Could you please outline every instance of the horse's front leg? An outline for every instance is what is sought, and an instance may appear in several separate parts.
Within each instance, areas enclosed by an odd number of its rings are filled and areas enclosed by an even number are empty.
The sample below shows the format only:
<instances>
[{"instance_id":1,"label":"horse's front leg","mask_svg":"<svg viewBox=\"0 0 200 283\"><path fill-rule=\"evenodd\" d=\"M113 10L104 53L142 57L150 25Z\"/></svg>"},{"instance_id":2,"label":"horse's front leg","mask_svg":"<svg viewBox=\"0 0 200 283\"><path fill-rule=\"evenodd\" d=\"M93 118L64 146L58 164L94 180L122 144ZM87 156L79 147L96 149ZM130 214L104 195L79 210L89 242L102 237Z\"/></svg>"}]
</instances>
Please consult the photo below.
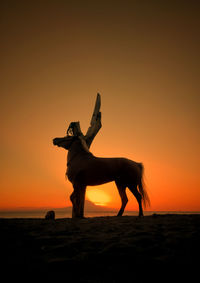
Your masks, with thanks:
<instances>
[{"instance_id":1,"label":"horse's front leg","mask_svg":"<svg viewBox=\"0 0 200 283\"><path fill-rule=\"evenodd\" d=\"M71 194L70 199L72 203L72 218L83 218L84 216L84 208L85 198L86 186L79 185L75 184L77 185L73 185L74 189L73 193Z\"/></svg>"}]
</instances>

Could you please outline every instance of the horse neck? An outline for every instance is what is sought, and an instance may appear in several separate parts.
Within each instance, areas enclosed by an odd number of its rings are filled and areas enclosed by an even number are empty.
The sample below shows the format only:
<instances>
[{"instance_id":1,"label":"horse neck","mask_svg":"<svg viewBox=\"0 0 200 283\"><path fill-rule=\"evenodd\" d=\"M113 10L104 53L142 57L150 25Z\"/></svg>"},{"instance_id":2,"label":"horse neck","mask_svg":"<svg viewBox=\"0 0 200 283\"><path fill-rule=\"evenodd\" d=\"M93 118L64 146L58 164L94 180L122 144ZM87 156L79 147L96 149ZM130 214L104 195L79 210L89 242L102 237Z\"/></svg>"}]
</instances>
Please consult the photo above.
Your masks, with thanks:
<instances>
[{"instance_id":1,"label":"horse neck","mask_svg":"<svg viewBox=\"0 0 200 283\"><path fill-rule=\"evenodd\" d=\"M70 148L68 152L67 160L67 164L69 164L75 157L80 156L91 154L88 149L84 147L88 145L86 145L84 146L82 142L80 141L82 140L78 140L74 142Z\"/></svg>"}]
</instances>

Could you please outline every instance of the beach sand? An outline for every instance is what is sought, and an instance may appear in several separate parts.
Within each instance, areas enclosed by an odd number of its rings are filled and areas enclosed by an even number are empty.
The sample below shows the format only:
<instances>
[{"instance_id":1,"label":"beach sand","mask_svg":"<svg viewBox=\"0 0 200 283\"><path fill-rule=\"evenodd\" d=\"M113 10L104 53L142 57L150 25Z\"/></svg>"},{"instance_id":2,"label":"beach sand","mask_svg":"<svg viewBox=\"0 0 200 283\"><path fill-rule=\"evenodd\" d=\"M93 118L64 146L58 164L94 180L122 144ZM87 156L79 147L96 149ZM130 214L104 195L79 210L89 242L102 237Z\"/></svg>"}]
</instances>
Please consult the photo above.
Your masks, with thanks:
<instances>
[{"instance_id":1,"label":"beach sand","mask_svg":"<svg viewBox=\"0 0 200 283\"><path fill-rule=\"evenodd\" d=\"M6 282L10 279L32 281L76 282L146 282L152 280L149 282L199 282L200 270L200 215L154 215L140 218L135 216L111 217L100 217L75 220L70 218L53 220L37 219L0 219L1 276L6 276Z\"/></svg>"}]
</instances>

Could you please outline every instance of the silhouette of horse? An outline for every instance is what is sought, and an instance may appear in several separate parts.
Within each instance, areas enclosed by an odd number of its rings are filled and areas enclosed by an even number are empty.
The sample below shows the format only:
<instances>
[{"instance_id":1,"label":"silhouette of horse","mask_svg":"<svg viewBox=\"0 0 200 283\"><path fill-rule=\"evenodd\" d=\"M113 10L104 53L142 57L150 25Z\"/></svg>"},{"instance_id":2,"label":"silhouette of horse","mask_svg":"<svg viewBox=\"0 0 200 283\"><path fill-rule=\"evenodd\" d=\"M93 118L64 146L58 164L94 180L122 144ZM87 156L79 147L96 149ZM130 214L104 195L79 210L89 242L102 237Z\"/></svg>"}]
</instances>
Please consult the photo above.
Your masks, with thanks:
<instances>
[{"instance_id":1,"label":"silhouette of horse","mask_svg":"<svg viewBox=\"0 0 200 283\"><path fill-rule=\"evenodd\" d=\"M53 144L68 150L67 163L67 170L66 174L69 180L73 184L74 191L70 197L73 205L72 217L84 217L84 204L86 188L88 186L94 186L99 185L113 181L115 181L121 200L122 204L117 216L122 216L128 200L126 193L126 187L128 187L135 197L139 205L139 216L143 216L142 201L145 207L145 205L150 203L148 195L143 185L143 167L142 163L138 163L125 158L102 158L94 156L89 150L83 137L79 136L70 136L68 135L62 138L56 138L53 140Z\"/></svg>"}]
</instances>

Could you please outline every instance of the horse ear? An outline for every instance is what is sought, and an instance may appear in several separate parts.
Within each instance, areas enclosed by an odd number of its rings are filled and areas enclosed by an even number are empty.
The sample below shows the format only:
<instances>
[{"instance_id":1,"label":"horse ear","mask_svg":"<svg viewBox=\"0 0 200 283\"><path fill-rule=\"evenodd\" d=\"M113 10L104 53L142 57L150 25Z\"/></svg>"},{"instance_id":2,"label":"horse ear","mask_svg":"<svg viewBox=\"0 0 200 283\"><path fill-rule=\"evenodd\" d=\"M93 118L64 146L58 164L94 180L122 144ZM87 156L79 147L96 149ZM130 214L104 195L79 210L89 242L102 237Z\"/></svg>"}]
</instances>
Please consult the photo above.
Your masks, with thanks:
<instances>
[{"instance_id":1,"label":"horse ear","mask_svg":"<svg viewBox=\"0 0 200 283\"><path fill-rule=\"evenodd\" d=\"M79 121L77 122L71 122L67 130L67 135L72 136L78 136L82 135L83 137L83 134L80 127L80 123Z\"/></svg>"}]
</instances>

